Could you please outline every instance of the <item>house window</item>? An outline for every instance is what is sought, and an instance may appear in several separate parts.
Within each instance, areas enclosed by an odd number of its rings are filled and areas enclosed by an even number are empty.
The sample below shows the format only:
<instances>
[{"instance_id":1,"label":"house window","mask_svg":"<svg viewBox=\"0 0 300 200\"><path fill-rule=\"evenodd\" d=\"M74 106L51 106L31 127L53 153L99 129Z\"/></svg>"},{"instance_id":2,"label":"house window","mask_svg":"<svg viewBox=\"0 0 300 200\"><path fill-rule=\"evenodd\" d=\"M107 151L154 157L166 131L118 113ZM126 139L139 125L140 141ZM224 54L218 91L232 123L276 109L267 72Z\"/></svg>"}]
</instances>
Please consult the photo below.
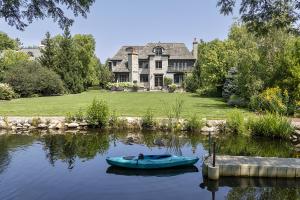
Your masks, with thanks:
<instances>
[{"instance_id":1,"label":"house window","mask_svg":"<svg viewBox=\"0 0 300 200\"><path fill-rule=\"evenodd\" d=\"M149 75L147 74L141 74L140 77L140 82L143 83L148 82L148 79Z\"/></svg>"},{"instance_id":2,"label":"house window","mask_svg":"<svg viewBox=\"0 0 300 200\"><path fill-rule=\"evenodd\" d=\"M30 51L26 53L31 57L35 57L34 56L33 52Z\"/></svg>"},{"instance_id":3,"label":"house window","mask_svg":"<svg viewBox=\"0 0 300 200\"><path fill-rule=\"evenodd\" d=\"M184 78L183 79L183 74L174 74L174 83L177 84L181 84L182 83Z\"/></svg>"},{"instance_id":4,"label":"house window","mask_svg":"<svg viewBox=\"0 0 300 200\"><path fill-rule=\"evenodd\" d=\"M113 61L113 66L116 66L117 64L117 62L115 61Z\"/></svg>"},{"instance_id":5,"label":"house window","mask_svg":"<svg viewBox=\"0 0 300 200\"><path fill-rule=\"evenodd\" d=\"M148 62L146 61L139 61L139 68L143 68L147 69L148 67Z\"/></svg>"},{"instance_id":6,"label":"house window","mask_svg":"<svg viewBox=\"0 0 300 200\"><path fill-rule=\"evenodd\" d=\"M118 82L128 82L129 80L128 74L119 74L118 77Z\"/></svg>"},{"instance_id":7,"label":"house window","mask_svg":"<svg viewBox=\"0 0 300 200\"><path fill-rule=\"evenodd\" d=\"M157 87L161 86L162 88L163 84L163 75L155 75L155 87Z\"/></svg>"},{"instance_id":8,"label":"house window","mask_svg":"<svg viewBox=\"0 0 300 200\"><path fill-rule=\"evenodd\" d=\"M156 48L155 49L155 55L157 56L161 56L163 51L162 48L158 47Z\"/></svg>"},{"instance_id":9,"label":"house window","mask_svg":"<svg viewBox=\"0 0 300 200\"><path fill-rule=\"evenodd\" d=\"M156 69L162 69L162 61L156 61Z\"/></svg>"}]
</instances>

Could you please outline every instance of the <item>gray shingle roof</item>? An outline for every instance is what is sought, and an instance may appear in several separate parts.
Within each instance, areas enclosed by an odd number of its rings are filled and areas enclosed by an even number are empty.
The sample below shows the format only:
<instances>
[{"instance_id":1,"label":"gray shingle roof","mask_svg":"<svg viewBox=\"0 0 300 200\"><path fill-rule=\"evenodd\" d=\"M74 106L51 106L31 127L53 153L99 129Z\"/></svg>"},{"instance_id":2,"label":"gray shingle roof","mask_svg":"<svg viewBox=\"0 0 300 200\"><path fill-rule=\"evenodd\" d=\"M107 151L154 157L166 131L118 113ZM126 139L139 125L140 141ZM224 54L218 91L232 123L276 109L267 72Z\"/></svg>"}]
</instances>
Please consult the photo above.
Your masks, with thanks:
<instances>
[{"instance_id":1,"label":"gray shingle roof","mask_svg":"<svg viewBox=\"0 0 300 200\"><path fill-rule=\"evenodd\" d=\"M184 43L149 43L144 46L125 46L121 47L119 51L117 53L111 60L125 60L129 59L127 58L128 52L125 50L129 47L133 47L137 51L139 59L147 59L149 55L154 55L153 50L156 46L161 46L164 50L163 54L165 55L169 55L169 59L189 59L194 60L193 54L190 52Z\"/></svg>"},{"instance_id":2,"label":"gray shingle roof","mask_svg":"<svg viewBox=\"0 0 300 200\"><path fill-rule=\"evenodd\" d=\"M126 64L128 61L128 59L126 58L122 60L121 63L120 62L117 66L113 67L113 72L129 72L129 70L126 65Z\"/></svg>"},{"instance_id":3,"label":"gray shingle roof","mask_svg":"<svg viewBox=\"0 0 300 200\"><path fill-rule=\"evenodd\" d=\"M128 52L125 50L130 47L131 47L135 49L136 49L137 53L141 53L139 52L145 47L143 46L122 46L117 53L111 60L122 60L126 59L127 61L128 57L127 59Z\"/></svg>"},{"instance_id":4,"label":"gray shingle roof","mask_svg":"<svg viewBox=\"0 0 300 200\"><path fill-rule=\"evenodd\" d=\"M37 47L35 48L23 48L19 51L29 54L29 56L30 56L34 59L35 59L41 56L41 52L39 48Z\"/></svg>"}]
</instances>

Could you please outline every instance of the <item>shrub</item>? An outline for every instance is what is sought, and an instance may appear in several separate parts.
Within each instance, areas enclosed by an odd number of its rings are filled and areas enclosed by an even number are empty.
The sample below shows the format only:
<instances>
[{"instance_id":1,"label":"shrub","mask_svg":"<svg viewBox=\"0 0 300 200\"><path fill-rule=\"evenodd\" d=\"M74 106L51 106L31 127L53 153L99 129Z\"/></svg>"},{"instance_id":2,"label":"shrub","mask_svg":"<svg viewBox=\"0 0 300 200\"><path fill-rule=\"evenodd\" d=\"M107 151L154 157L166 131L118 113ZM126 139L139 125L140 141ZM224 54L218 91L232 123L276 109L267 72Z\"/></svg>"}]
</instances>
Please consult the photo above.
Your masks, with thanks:
<instances>
[{"instance_id":1,"label":"shrub","mask_svg":"<svg viewBox=\"0 0 300 200\"><path fill-rule=\"evenodd\" d=\"M68 123L76 121L81 122L85 120L85 116L82 108L81 107L78 111L73 114L74 113L69 112L66 114L65 121Z\"/></svg>"},{"instance_id":2,"label":"shrub","mask_svg":"<svg viewBox=\"0 0 300 200\"><path fill-rule=\"evenodd\" d=\"M136 84L135 83L132 87L132 91L137 92L139 90L139 86Z\"/></svg>"},{"instance_id":3,"label":"shrub","mask_svg":"<svg viewBox=\"0 0 300 200\"><path fill-rule=\"evenodd\" d=\"M99 84L100 88L104 88L102 89L108 88L106 87L109 82L113 81L114 77L113 73L110 71L108 66L106 65L99 64Z\"/></svg>"},{"instance_id":4,"label":"shrub","mask_svg":"<svg viewBox=\"0 0 300 200\"><path fill-rule=\"evenodd\" d=\"M142 127L146 129L150 129L154 128L156 124L154 118L153 111L149 108L148 108L145 114L142 118Z\"/></svg>"},{"instance_id":5,"label":"shrub","mask_svg":"<svg viewBox=\"0 0 300 200\"><path fill-rule=\"evenodd\" d=\"M294 116L296 117L300 117L300 102L299 100L296 104L296 106Z\"/></svg>"},{"instance_id":6,"label":"shrub","mask_svg":"<svg viewBox=\"0 0 300 200\"><path fill-rule=\"evenodd\" d=\"M99 100L94 99L91 105L88 107L87 112L87 121L91 126L103 128L106 127L109 119L109 108L106 102L102 100L99 101Z\"/></svg>"},{"instance_id":7,"label":"shrub","mask_svg":"<svg viewBox=\"0 0 300 200\"><path fill-rule=\"evenodd\" d=\"M83 121L85 118L85 116L82 108L81 108L75 113L75 117L76 121Z\"/></svg>"},{"instance_id":8,"label":"shrub","mask_svg":"<svg viewBox=\"0 0 300 200\"><path fill-rule=\"evenodd\" d=\"M274 114L268 113L267 114L257 118L253 118L249 120L248 125L250 132L252 136L263 136L267 137L276 138L289 139L291 135L292 135L294 131L294 127L293 127L288 119L278 114Z\"/></svg>"},{"instance_id":9,"label":"shrub","mask_svg":"<svg viewBox=\"0 0 300 200\"><path fill-rule=\"evenodd\" d=\"M120 91L119 90L129 89L127 88L132 88L133 86L133 84L129 82L123 82L113 83L109 82L111 83L107 83L106 88L110 90L116 91L116 90Z\"/></svg>"},{"instance_id":10,"label":"shrub","mask_svg":"<svg viewBox=\"0 0 300 200\"><path fill-rule=\"evenodd\" d=\"M35 62L24 62L26 63L21 63L9 69L6 73L4 78L4 82L10 84L16 93L23 97L29 97L33 95L33 94L37 94L43 96L58 95L64 93L64 88L63 83L59 77L56 73L46 68L42 67L39 63Z\"/></svg>"},{"instance_id":11,"label":"shrub","mask_svg":"<svg viewBox=\"0 0 300 200\"><path fill-rule=\"evenodd\" d=\"M37 127L40 123L41 125L42 121L40 117L36 117L38 118L33 118L31 124L33 125L31 126Z\"/></svg>"},{"instance_id":12,"label":"shrub","mask_svg":"<svg viewBox=\"0 0 300 200\"><path fill-rule=\"evenodd\" d=\"M0 84L0 100L10 100L16 97L16 95L14 91L10 85L9 84L1 83Z\"/></svg>"},{"instance_id":13,"label":"shrub","mask_svg":"<svg viewBox=\"0 0 300 200\"><path fill-rule=\"evenodd\" d=\"M201 130L204 125L204 121L200 119L199 118L198 116L194 114L192 117L187 120L186 129L189 131L194 131L192 132L200 131L201 131Z\"/></svg>"},{"instance_id":14,"label":"shrub","mask_svg":"<svg viewBox=\"0 0 300 200\"><path fill-rule=\"evenodd\" d=\"M220 97L220 93L218 91L217 87L212 87L206 86L208 87L202 87L196 90L197 95L201 96L214 97Z\"/></svg>"},{"instance_id":15,"label":"shrub","mask_svg":"<svg viewBox=\"0 0 300 200\"><path fill-rule=\"evenodd\" d=\"M70 123L75 121L76 119L75 115L70 112L69 111L66 115L65 120L67 123Z\"/></svg>"},{"instance_id":16,"label":"shrub","mask_svg":"<svg viewBox=\"0 0 300 200\"><path fill-rule=\"evenodd\" d=\"M171 93L175 92L177 88L177 85L175 84L170 84L172 85L168 85L168 91Z\"/></svg>"},{"instance_id":17,"label":"shrub","mask_svg":"<svg viewBox=\"0 0 300 200\"><path fill-rule=\"evenodd\" d=\"M167 87L173 83L173 82L172 78L164 77L164 81L163 79L164 82L164 86L168 86Z\"/></svg>"},{"instance_id":18,"label":"shrub","mask_svg":"<svg viewBox=\"0 0 300 200\"><path fill-rule=\"evenodd\" d=\"M116 128L118 124L118 114L117 116L116 111L113 111L109 121L109 126L112 128Z\"/></svg>"},{"instance_id":19,"label":"shrub","mask_svg":"<svg viewBox=\"0 0 300 200\"><path fill-rule=\"evenodd\" d=\"M164 112L166 116L167 116L169 121L172 121L173 118L178 119L176 120L180 119L183 109L184 101L182 99L178 98L177 97L174 103L175 104L171 104L171 102L167 102L163 101L162 102L164 105Z\"/></svg>"},{"instance_id":20,"label":"shrub","mask_svg":"<svg viewBox=\"0 0 300 200\"><path fill-rule=\"evenodd\" d=\"M119 118L119 117L116 112L117 111L113 111L113 112L110 118L109 123L110 128L122 130L128 129L128 123L127 119L123 119Z\"/></svg>"},{"instance_id":21,"label":"shrub","mask_svg":"<svg viewBox=\"0 0 300 200\"><path fill-rule=\"evenodd\" d=\"M242 98L236 95L231 95L227 102L227 103L229 106L244 107L246 106L246 101Z\"/></svg>"},{"instance_id":22,"label":"shrub","mask_svg":"<svg viewBox=\"0 0 300 200\"><path fill-rule=\"evenodd\" d=\"M197 79L193 77L195 76L191 75L188 75L187 77L186 75L184 82L185 90L189 92L196 92L197 88L198 90L199 85Z\"/></svg>"},{"instance_id":23,"label":"shrub","mask_svg":"<svg viewBox=\"0 0 300 200\"><path fill-rule=\"evenodd\" d=\"M289 99L287 91L282 92L282 90L278 87L274 87L276 88L269 88L263 91L261 94L257 95L251 97L249 106L252 110L259 111L267 111L272 113L287 114L288 104Z\"/></svg>"},{"instance_id":24,"label":"shrub","mask_svg":"<svg viewBox=\"0 0 300 200\"><path fill-rule=\"evenodd\" d=\"M176 98L175 103L172 107L173 113L174 113L174 117L178 120L180 119L183 109L184 101L182 99Z\"/></svg>"},{"instance_id":25,"label":"shrub","mask_svg":"<svg viewBox=\"0 0 300 200\"><path fill-rule=\"evenodd\" d=\"M225 130L227 132L229 132L235 134L243 134L247 133L247 130L245 120L243 115L242 112L236 109L232 111L228 114L226 121Z\"/></svg>"},{"instance_id":26,"label":"shrub","mask_svg":"<svg viewBox=\"0 0 300 200\"><path fill-rule=\"evenodd\" d=\"M232 95L236 93L237 89L236 79L237 73L237 68L235 67L231 67L233 68L230 68L226 77L225 82L222 89L222 97L226 100L228 100Z\"/></svg>"}]
</instances>

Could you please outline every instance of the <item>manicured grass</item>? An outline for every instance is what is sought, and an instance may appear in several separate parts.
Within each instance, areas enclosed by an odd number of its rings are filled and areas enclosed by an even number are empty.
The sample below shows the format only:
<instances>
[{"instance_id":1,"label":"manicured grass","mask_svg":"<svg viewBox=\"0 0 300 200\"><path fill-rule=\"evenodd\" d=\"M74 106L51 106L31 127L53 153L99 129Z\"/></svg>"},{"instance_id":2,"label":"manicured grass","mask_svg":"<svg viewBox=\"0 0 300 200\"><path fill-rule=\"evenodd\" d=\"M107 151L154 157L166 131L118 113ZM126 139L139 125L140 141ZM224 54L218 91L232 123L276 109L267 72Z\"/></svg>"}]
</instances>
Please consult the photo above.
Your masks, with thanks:
<instances>
[{"instance_id":1,"label":"manicured grass","mask_svg":"<svg viewBox=\"0 0 300 200\"><path fill-rule=\"evenodd\" d=\"M50 97L23 98L10 101L0 101L0 115L11 116L65 116L67 112L75 112L81 108L85 109L90 104L94 98L105 100L109 105L111 110L116 110L119 115L126 116L142 116L148 108L152 108L156 117L162 117L166 116L164 108L166 104L169 105L174 104L176 98L182 98L184 102L183 115L185 117L192 115L195 113L201 117L212 118L222 118L226 117L227 112L233 109L227 106L221 99L215 98L201 98L190 93L175 93L153 92L111 92L95 90L90 90L80 94ZM248 113L245 109L244 112Z\"/></svg>"}]
</instances>

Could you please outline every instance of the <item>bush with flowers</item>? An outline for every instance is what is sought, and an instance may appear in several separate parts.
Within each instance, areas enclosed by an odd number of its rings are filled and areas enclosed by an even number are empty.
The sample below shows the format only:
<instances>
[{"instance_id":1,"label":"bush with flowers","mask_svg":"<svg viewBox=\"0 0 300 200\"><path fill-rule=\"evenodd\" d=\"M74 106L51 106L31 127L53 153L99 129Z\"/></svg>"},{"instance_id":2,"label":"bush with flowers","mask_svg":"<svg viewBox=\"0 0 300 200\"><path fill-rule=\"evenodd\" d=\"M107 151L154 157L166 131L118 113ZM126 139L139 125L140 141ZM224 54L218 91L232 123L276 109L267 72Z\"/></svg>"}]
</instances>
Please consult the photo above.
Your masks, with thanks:
<instances>
[{"instance_id":1,"label":"bush with flowers","mask_svg":"<svg viewBox=\"0 0 300 200\"><path fill-rule=\"evenodd\" d=\"M16 97L16 95L14 91L10 85L5 83L0 83L0 100L10 100Z\"/></svg>"}]
</instances>

